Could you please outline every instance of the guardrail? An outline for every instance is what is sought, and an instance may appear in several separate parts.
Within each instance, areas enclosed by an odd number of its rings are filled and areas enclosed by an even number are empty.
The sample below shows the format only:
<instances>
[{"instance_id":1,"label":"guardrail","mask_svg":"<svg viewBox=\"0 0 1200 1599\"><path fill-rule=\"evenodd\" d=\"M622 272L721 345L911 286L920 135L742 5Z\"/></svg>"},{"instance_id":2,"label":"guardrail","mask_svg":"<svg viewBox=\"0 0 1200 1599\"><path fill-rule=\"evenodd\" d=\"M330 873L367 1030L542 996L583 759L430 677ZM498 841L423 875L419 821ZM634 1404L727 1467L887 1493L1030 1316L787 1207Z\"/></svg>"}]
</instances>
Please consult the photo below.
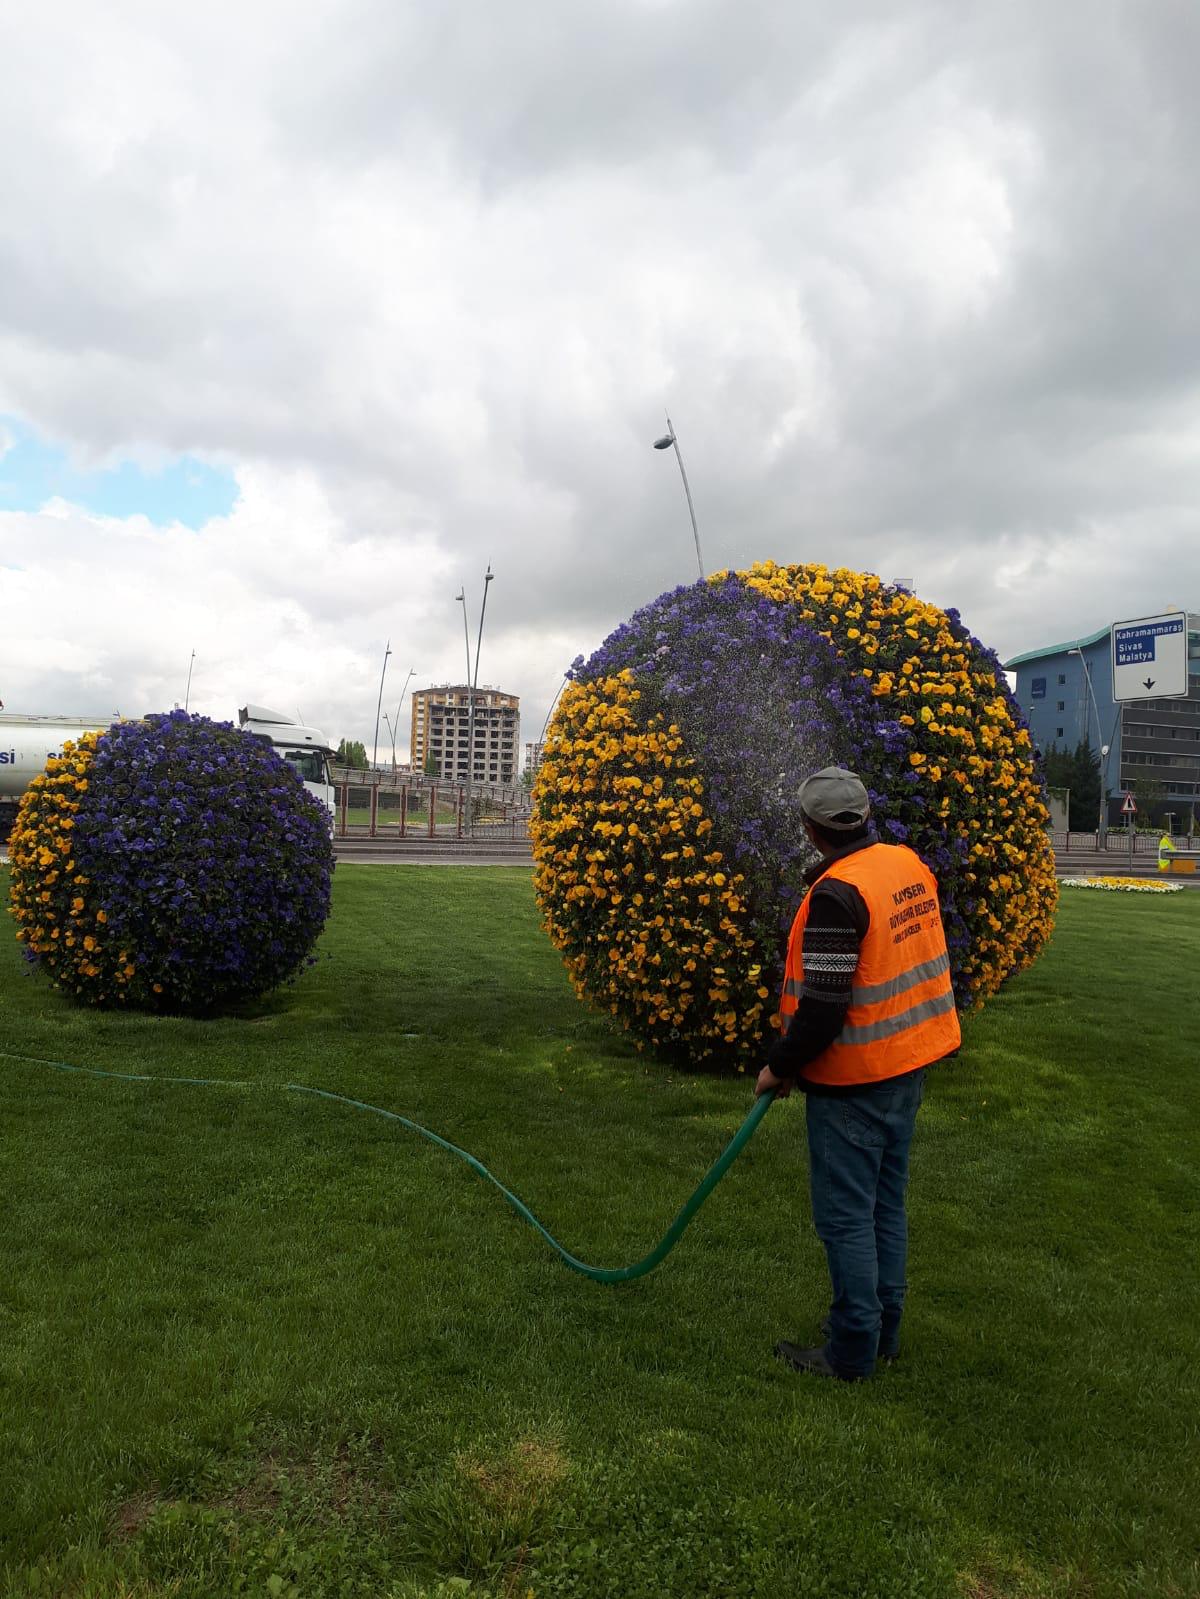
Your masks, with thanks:
<instances>
[{"instance_id":1,"label":"guardrail","mask_svg":"<svg viewBox=\"0 0 1200 1599\"><path fill-rule=\"evenodd\" d=\"M347 767L331 764L331 779L336 788L346 783L361 789L377 788L381 792L397 792L404 789L414 793L436 788L447 792L460 786L447 779L429 774L406 771L392 772L382 768L366 769ZM477 779L471 783L471 795L501 804L529 808L529 791L521 784L505 784Z\"/></svg>"},{"instance_id":2,"label":"guardrail","mask_svg":"<svg viewBox=\"0 0 1200 1599\"><path fill-rule=\"evenodd\" d=\"M1102 849L1098 831L1086 832L1077 831L1066 833L1057 830L1051 834L1053 848L1057 854L1084 853L1100 853L1129 856L1129 836L1126 830L1108 829ZM1159 831L1147 831L1134 834L1134 856L1157 856L1161 839L1166 835ZM1172 848L1185 851L1200 844L1200 834L1190 842L1186 834L1171 835Z\"/></svg>"},{"instance_id":3,"label":"guardrail","mask_svg":"<svg viewBox=\"0 0 1200 1599\"><path fill-rule=\"evenodd\" d=\"M528 838L529 796L523 788L506 785L471 784L469 816L465 785L447 783L433 778L334 768L335 808L334 836L343 839L360 838L502 838L517 840Z\"/></svg>"}]
</instances>

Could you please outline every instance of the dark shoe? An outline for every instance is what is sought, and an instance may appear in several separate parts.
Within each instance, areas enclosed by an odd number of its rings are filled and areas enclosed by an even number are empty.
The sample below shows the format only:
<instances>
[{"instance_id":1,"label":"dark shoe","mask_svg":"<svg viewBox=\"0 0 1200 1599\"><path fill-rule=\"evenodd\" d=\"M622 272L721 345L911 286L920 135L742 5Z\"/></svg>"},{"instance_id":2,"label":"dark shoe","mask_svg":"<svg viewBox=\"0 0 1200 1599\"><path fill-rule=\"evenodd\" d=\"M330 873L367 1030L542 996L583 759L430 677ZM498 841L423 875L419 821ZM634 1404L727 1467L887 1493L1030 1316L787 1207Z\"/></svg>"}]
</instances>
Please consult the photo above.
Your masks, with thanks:
<instances>
[{"instance_id":1,"label":"dark shoe","mask_svg":"<svg viewBox=\"0 0 1200 1599\"><path fill-rule=\"evenodd\" d=\"M789 1364L794 1370L846 1381L854 1382L867 1380L864 1376L839 1372L828 1360L822 1347L803 1348L786 1341L781 1341L775 1345L774 1354Z\"/></svg>"},{"instance_id":2,"label":"dark shoe","mask_svg":"<svg viewBox=\"0 0 1200 1599\"><path fill-rule=\"evenodd\" d=\"M880 1350L877 1354L877 1363L881 1363L889 1366L894 1365L899 1357L899 1346L890 1352ZM832 1335L831 1318L827 1316L820 1325L819 1331L822 1337L828 1342Z\"/></svg>"}]
</instances>

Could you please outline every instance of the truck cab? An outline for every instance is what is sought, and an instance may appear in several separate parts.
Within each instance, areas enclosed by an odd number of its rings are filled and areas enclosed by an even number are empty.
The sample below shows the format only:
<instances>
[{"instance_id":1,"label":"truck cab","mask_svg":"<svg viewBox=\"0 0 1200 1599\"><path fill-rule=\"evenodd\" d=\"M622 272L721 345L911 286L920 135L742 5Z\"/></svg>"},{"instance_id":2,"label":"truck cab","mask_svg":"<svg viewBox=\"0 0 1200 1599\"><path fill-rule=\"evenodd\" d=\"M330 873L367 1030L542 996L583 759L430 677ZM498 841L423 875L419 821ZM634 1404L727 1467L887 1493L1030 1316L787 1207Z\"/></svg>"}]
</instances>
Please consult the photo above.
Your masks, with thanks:
<instances>
[{"instance_id":1,"label":"truck cab","mask_svg":"<svg viewBox=\"0 0 1200 1599\"><path fill-rule=\"evenodd\" d=\"M328 763L334 749L321 731L305 726L281 713L257 705L248 705L238 709L239 726L243 731L269 745L294 769L308 791L323 803L332 821L335 807L334 792Z\"/></svg>"}]
</instances>

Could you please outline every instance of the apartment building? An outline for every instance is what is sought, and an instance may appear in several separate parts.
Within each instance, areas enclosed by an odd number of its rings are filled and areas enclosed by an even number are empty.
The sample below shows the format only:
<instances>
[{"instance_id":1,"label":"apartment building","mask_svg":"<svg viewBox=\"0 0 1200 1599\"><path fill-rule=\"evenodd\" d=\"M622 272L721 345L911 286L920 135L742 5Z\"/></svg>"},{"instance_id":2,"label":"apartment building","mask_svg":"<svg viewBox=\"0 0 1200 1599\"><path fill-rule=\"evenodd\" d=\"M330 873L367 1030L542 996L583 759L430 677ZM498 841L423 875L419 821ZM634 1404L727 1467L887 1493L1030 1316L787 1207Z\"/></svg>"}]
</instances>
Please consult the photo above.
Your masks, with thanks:
<instances>
[{"instance_id":1,"label":"apartment building","mask_svg":"<svg viewBox=\"0 0 1200 1599\"><path fill-rule=\"evenodd\" d=\"M447 782L487 782L512 785L516 782L519 742L519 697L485 685L474 690L474 758L469 764L468 745L472 692L468 685L439 685L412 693L411 760L416 771L432 771Z\"/></svg>"}]
</instances>

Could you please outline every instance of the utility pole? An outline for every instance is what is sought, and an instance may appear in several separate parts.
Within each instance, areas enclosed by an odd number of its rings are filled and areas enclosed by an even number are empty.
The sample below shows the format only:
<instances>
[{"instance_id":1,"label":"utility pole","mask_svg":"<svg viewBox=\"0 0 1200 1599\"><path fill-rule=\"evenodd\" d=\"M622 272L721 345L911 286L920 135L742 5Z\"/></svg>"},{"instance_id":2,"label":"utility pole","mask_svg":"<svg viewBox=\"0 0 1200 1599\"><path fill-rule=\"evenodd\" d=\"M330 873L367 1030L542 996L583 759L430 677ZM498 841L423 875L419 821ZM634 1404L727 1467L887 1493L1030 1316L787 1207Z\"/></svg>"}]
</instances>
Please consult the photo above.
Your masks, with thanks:
<instances>
[{"instance_id":1,"label":"utility pole","mask_svg":"<svg viewBox=\"0 0 1200 1599\"><path fill-rule=\"evenodd\" d=\"M463 606L464 635L466 651L468 701L468 740L467 781L464 792L464 806L469 828L472 824L471 791L474 769L474 748L475 704L482 637L489 585L494 578L489 563L485 574L483 598L481 608L474 665L472 670L465 588L461 588L457 599Z\"/></svg>"},{"instance_id":2,"label":"utility pole","mask_svg":"<svg viewBox=\"0 0 1200 1599\"><path fill-rule=\"evenodd\" d=\"M1107 754L1109 746L1104 745L1099 711L1092 683L1088 661L1081 646L1070 648L1067 653L1078 656L1082 666L1087 692L1095 717L1099 751L1102 759L1101 776L1101 792L1097 832L1099 849L1103 851L1106 847L1107 813ZM1087 732L1087 718L1085 701L1085 746L1091 746Z\"/></svg>"},{"instance_id":3,"label":"utility pole","mask_svg":"<svg viewBox=\"0 0 1200 1599\"><path fill-rule=\"evenodd\" d=\"M473 752L470 748L470 739L473 732L472 719L473 709L471 691L471 662L466 594L464 584L457 598L463 607L464 641L466 657L465 685L468 698L468 752L463 799L463 805L469 826L470 822L470 801ZM456 748L457 746L457 718L456 720Z\"/></svg>"},{"instance_id":4,"label":"utility pole","mask_svg":"<svg viewBox=\"0 0 1200 1599\"><path fill-rule=\"evenodd\" d=\"M666 418L668 426L668 433L654 442L655 450L674 449L681 473L693 532L700 579L704 580L705 574L693 502L677 436L668 413Z\"/></svg>"},{"instance_id":5,"label":"utility pole","mask_svg":"<svg viewBox=\"0 0 1200 1599\"><path fill-rule=\"evenodd\" d=\"M378 734L381 715L383 687L386 674L387 662L391 652L389 638L386 645L381 674L375 726L372 768L373 772L377 769L378 757Z\"/></svg>"},{"instance_id":6,"label":"utility pole","mask_svg":"<svg viewBox=\"0 0 1200 1599\"><path fill-rule=\"evenodd\" d=\"M406 677L402 690L397 709L394 726L392 730L393 762L393 772L395 769L395 746L397 734L400 725L404 699L410 682L415 672L415 668L410 668ZM410 748L410 764L412 753Z\"/></svg>"}]
</instances>

